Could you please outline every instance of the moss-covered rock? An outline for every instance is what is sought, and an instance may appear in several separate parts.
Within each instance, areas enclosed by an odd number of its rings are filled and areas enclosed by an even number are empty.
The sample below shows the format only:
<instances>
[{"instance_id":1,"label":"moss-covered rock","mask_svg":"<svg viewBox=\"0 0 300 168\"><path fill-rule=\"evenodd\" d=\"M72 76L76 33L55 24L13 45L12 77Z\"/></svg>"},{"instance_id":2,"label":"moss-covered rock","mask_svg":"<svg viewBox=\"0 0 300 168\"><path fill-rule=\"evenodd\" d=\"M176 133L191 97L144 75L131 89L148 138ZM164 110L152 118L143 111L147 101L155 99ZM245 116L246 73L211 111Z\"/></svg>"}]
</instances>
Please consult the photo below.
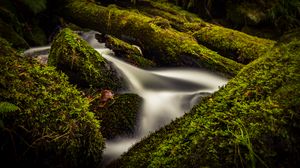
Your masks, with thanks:
<instances>
[{"instance_id":1,"label":"moss-covered rock","mask_svg":"<svg viewBox=\"0 0 300 168\"><path fill-rule=\"evenodd\" d=\"M210 96L205 98L188 113L181 118L176 120L169 125L152 134L134 146L118 160L112 163L109 167L297 167L300 163L300 147L299 143L300 121L299 109L300 105L300 56L300 41L294 41L288 44L275 47L265 55L252 62L242 69L238 75L234 78L224 87Z\"/></svg>"},{"instance_id":2,"label":"moss-covered rock","mask_svg":"<svg viewBox=\"0 0 300 168\"><path fill-rule=\"evenodd\" d=\"M72 30L68 28L65 28L56 36L52 44L48 60L48 64L56 67L61 70L69 76L71 82L76 84L82 87L90 87L106 89L118 90L124 87L121 78L112 66L106 62L104 58L96 51L84 40L76 34L72 32Z\"/></svg>"},{"instance_id":3,"label":"moss-covered rock","mask_svg":"<svg viewBox=\"0 0 300 168\"><path fill-rule=\"evenodd\" d=\"M120 136L125 135L129 135L127 136L133 135L134 131L135 131L137 122L137 118L141 108L142 102L143 101L141 97L135 94L130 93L122 94L115 94L111 100L108 100L104 105L101 101L101 96L103 95L99 94L89 95L92 100L90 109L94 112L96 117L101 120L101 132L104 138L111 139Z\"/></svg>"},{"instance_id":4,"label":"moss-covered rock","mask_svg":"<svg viewBox=\"0 0 300 168\"><path fill-rule=\"evenodd\" d=\"M155 61L160 66L189 66L205 68L221 73L228 76L234 76L242 67L242 65L232 60L223 57L217 53L203 46L198 44L196 40L191 35L181 32L179 32L171 28L165 26L161 26L161 22L157 25L155 18L151 18L134 11L121 10L114 6L107 7L101 6L82 0L75 0L67 4L62 12L65 17L71 21L79 25L88 27L91 29L96 30L102 33L113 35L121 39L126 38L131 40L135 45L140 46L144 52L145 57Z\"/></svg>"},{"instance_id":5,"label":"moss-covered rock","mask_svg":"<svg viewBox=\"0 0 300 168\"><path fill-rule=\"evenodd\" d=\"M81 97L81 93L72 85L68 83L67 78L64 74L56 71L54 67L41 65L34 60L27 57L19 56L9 45L6 41L0 38L0 102L9 102L20 108L10 113L0 114L1 123L0 134L0 155L2 164L14 167L78 167L94 167L100 163L104 141L100 132L100 125L98 120L96 120L93 113L89 111L89 103L87 99Z\"/></svg>"},{"instance_id":6,"label":"moss-covered rock","mask_svg":"<svg viewBox=\"0 0 300 168\"><path fill-rule=\"evenodd\" d=\"M155 67L155 63L154 62L143 57L142 51L136 46L130 44L126 42L112 36L108 35L103 35L105 36L98 36L98 40L100 37L101 41L105 42L105 46L108 48L109 48L114 52L115 56L129 63L138 67L144 68L148 68Z\"/></svg>"}]
</instances>

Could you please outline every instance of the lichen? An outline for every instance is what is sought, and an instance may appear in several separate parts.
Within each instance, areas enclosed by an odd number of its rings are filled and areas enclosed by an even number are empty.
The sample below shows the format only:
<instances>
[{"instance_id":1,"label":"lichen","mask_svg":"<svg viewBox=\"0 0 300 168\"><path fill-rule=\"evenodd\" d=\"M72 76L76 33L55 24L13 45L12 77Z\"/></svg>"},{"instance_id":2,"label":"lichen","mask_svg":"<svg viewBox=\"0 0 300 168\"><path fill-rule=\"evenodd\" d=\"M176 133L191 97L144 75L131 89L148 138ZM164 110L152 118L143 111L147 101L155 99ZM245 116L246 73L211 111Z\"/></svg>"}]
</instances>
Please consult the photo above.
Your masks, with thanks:
<instances>
[{"instance_id":1,"label":"lichen","mask_svg":"<svg viewBox=\"0 0 300 168\"><path fill-rule=\"evenodd\" d=\"M16 53L5 40L0 38L0 102L10 102L20 109L10 113L1 118L4 128L0 128L0 155L3 164L15 167L27 166L42 167L70 167L95 166L99 164L101 160L102 150L104 147L104 141L100 132L100 125L98 120L96 120L93 113L89 111L89 103L74 86L69 83L65 74L56 71L55 67L42 65L30 58L21 56Z\"/></svg>"}]
</instances>

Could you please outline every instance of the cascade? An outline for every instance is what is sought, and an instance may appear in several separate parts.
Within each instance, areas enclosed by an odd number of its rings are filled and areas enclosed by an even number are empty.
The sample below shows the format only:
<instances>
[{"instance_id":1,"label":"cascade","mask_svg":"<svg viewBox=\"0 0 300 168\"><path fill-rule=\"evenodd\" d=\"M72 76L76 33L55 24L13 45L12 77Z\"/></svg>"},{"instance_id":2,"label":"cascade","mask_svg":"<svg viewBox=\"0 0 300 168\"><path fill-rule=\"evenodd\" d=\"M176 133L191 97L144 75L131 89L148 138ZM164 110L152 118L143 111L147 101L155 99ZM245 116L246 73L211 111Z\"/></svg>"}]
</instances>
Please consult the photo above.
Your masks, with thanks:
<instances>
[{"instance_id":1,"label":"cascade","mask_svg":"<svg viewBox=\"0 0 300 168\"><path fill-rule=\"evenodd\" d=\"M203 97L211 94L227 83L227 79L206 70L186 68L175 68L146 70L136 67L121 60L115 57L113 51L105 47L104 43L98 43L95 38L95 31L91 31L80 34L97 51L108 61L112 63L121 74L126 78L128 87L128 92L137 94L143 98L144 102L138 114L139 117L135 134L131 137L118 137L114 139L106 141L105 148L103 154L103 160L102 167L104 167L129 149L133 145L146 136L169 123L173 120L182 116L187 112ZM43 57L44 59L49 55L50 46L32 48L24 52L24 55L30 55L34 57Z\"/></svg>"}]
</instances>

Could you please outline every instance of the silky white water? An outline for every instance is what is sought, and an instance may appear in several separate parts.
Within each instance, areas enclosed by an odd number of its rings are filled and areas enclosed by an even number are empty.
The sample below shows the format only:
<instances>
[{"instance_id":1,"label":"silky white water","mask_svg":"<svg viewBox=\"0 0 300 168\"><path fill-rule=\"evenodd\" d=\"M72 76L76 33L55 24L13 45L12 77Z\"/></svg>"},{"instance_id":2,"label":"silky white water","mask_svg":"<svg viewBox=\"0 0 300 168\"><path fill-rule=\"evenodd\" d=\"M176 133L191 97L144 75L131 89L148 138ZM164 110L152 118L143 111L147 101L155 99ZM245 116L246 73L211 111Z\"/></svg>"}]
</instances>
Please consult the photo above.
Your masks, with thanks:
<instances>
[{"instance_id":1,"label":"silky white water","mask_svg":"<svg viewBox=\"0 0 300 168\"><path fill-rule=\"evenodd\" d=\"M104 58L116 65L119 70L128 80L129 91L140 95L144 100L143 108L140 110L139 119L137 125L137 129L134 136L130 138L128 137L120 137L106 142L106 147L103 154L103 167L113 160L118 158L121 154L125 152L133 145L142 138L169 123L176 118L181 117L184 113L189 111L199 100L202 97L212 93L219 89L220 86L224 86L228 80L207 71L196 69L187 69L181 68L155 70L151 71L141 69L126 63L113 57L111 51L104 49L96 49Z\"/></svg>"},{"instance_id":2,"label":"silky white water","mask_svg":"<svg viewBox=\"0 0 300 168\"><path fill-rule=\"evenodd\" d=\"M198 102L201 97L208 95L216 91L227 83L227 79L205 70L183 68L179 68L148 70L144 70L129 64L114 57L114 53L107 48L105 48L103 43L98 43L94 37L96 32L92 31L81 35L84 39L88 41L90 45L96 49L107 61L112 62L120 73L126 78L128 89L126 92L135 93L142 97L144 100L142 107L138 112L138 116L137 129L132 137L118 137L112 140L106 141L105 148L103 152L103 161L101 166L104 167L109 163L119 157L133 145L144 137L169 123L187 112ZM38 53L44 57L48 54L43 52L49 52L50 46L46 47L33 48L27 51L23 54L31 55L34 53Z\"/></svg>"}]
</instances>

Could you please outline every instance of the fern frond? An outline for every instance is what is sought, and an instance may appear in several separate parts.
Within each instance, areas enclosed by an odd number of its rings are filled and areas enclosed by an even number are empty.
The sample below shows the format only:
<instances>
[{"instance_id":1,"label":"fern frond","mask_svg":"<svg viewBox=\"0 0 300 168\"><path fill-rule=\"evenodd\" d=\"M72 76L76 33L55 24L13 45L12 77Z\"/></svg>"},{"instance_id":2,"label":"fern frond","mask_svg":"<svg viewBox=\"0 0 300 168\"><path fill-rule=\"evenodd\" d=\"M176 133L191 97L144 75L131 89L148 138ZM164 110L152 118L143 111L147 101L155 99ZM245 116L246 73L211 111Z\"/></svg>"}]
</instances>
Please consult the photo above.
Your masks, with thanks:
<instances>
[{"instance_id":1,"label":"fern frond","mask_svg":"<svg viewBox=\"0 0 300 168\"><path fill-rule=\"evenodd\" d=\"M21 109L19 107L11 103L7 102L0 102L0 113L6 113L15 111Z\"/></svg>"}]
</instances>

